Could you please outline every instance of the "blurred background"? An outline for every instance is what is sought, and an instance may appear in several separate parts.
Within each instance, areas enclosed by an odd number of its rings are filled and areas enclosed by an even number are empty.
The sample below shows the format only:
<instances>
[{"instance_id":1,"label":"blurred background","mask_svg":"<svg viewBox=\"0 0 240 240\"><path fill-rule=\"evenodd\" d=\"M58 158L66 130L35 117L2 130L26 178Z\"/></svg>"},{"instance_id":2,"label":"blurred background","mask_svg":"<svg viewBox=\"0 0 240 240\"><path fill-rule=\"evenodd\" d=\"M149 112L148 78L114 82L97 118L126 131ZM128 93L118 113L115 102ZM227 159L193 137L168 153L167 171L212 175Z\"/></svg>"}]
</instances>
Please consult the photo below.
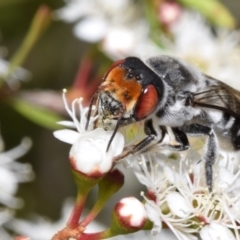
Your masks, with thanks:
<instances>
[{"instance_id":1,"label":"blurred background","mask_svg":"<svg viewBox=\"0 0 240 240\"><path fill-rule=\"evenodd\" d=\"M35 176L33 180L19 184L11 194L24 200L24 205L16 211L14 216L19 219L30 219L32 213L46 217L54 221L60 218L63 203L66 198L75 196L76 188L69 168L68 157L70 145L59 141L53 137L53 131L60 128L55 122L68 118L63 105L61 94L64 87L68 89L67 97L69 102L78 97L83 96L86 106L108 67L115 60L131 55L135 55L144 59L151 56L162 54L169 54L186 60L190 62L201 70L237 88L240 74L240 36L239 32L240 14L240 2L236 0L178 0L174 1L162 0L114 0L71 0L67 1L55 0L0 0L0 134L4 143L2 154L18 145L26 135L31 139L32 145L28 152L17 161L21 163L30 163ZM130 171L126 175L127 181L132 183L121 190L101 216L105 216L112 208L120 197L134 195L138 197L142 188L137 182ZM1 179L2 193L8 182L8 178ZM104 224L109 222L110 216L101 220ZM2 208L14 208L2 202ZM93 200L91 197L89 201L90 206Z\"/></svg>"}]
</instances>

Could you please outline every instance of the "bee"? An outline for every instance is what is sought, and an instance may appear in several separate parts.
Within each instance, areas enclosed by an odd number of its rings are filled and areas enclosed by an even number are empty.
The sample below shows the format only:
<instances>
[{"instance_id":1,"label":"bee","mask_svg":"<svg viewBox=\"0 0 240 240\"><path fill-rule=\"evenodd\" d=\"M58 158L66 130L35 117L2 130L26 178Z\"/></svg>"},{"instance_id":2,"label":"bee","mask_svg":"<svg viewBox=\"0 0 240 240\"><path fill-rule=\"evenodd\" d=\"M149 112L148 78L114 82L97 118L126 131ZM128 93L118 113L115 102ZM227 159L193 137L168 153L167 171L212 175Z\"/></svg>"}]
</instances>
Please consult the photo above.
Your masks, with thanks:
<instances>
[{"instance_id":1,"label":"bee","mask_svg":"<svg viewBox=\"0 0 240 240\"><path fill-rule=\"evenodd\" d=\"M201 72L184 61L168 56L164 56L151 57L144 62L136 57L128 57L114 63L105 74L102 83L92 98L88 115L88 119L90 118L92 105L96 100L98 118L96 124L97 127L101 127L107 130L114 130L108 145L108 149L114 136L119 128L137 122L143 121L144 129L146 136L144 139L132 147L126 154L133 154L141 152L153 144L161 144L167 134L169 141L164 144L165 147L176 151L183 151L189 149L189 143L188 136L207 136L205 151L203 158L205 166L206 183L210 192L212 192L213 182L213 166L214 162L217 157L219 148L229 151L236 151L240 149L240 92L232 88L224 83Z\"/></svg>"}]
</instances>

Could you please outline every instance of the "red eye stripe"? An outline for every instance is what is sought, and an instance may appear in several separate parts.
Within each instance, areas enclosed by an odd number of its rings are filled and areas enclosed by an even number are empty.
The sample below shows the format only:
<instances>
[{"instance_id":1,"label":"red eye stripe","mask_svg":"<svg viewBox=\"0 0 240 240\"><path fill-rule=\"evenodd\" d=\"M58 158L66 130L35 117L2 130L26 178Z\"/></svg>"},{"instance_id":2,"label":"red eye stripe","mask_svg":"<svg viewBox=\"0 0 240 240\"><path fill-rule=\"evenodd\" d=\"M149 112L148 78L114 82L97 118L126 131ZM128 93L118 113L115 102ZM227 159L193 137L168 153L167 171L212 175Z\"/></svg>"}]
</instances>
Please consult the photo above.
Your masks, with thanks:
<instances>
[{"instance_id":1,"label":"red eye stripe","mask_svg":"<svg viewBox=\"0 0 240 240\"><path fill-rule=\"evenodd\" d=\"M113 63L109 68L105 74L103 78L104 81L109 73L110 71L111 73L111 70L120 65L126 60L124 59L120 59L122 60L119 60Z\"/></svg>"},{"instance_id":2,"label":"red eye stripe","mask_svg":"<svg viewBox=\"0 0 240 240\"><path fill-rule=\"evenodd\" d=\"M152 85L148 85L144 90L144 91L140 97L135 108L135 112L134 114L136 119L139 120L143 119L150 115L155 109L157 105L158 101L158 94L156 88Z\"/></svg>"}]
</instances>

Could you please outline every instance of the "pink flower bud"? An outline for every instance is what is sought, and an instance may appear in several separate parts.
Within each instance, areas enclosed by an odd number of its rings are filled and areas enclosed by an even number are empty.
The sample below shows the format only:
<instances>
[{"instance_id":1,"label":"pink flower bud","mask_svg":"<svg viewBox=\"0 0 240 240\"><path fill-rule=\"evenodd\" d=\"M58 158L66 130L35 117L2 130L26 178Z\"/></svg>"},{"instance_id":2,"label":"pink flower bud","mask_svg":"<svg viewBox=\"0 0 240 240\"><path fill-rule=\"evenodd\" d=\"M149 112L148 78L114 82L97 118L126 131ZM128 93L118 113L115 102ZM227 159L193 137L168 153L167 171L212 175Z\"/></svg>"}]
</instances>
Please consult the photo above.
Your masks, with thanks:
<instances>
[{"instance_id":1,"label":"pink flower bud","mask_svg":"<svg viewBox=\"0 0 240 240\"><path fill-rule=\"evenodd\" d=\"M176 21L179 17L181 13L181 8L179 4L175 2L171 1L164 1L160 6L158 10L158 17L161 23L168 27Z\"/></svg>"},{"instance_id":2,"label":"pink flower bud","mask_svg":"<svg viewBox=\"0 0 240 240\"><path fill-rule=\"evenodd\" d=\"M137 231L141 229L145 225L147 217L146 212L144 206L139 200L134 197L127 197L118 202L114 209L115 223L115 224L117 224L110 229L117 230L118 230L120 234L128 233Z\"/></svg>"}]
</instances>

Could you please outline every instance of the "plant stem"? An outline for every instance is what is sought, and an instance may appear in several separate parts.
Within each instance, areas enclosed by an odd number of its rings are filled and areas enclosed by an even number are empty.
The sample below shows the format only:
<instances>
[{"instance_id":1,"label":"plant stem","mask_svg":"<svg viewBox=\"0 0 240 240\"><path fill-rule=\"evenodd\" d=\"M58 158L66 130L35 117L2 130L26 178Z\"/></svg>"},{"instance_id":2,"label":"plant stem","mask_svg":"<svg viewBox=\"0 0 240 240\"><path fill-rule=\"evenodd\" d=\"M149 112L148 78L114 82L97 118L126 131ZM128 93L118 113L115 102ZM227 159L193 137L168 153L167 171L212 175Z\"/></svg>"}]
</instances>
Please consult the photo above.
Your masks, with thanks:
<instances>
[{"instance_id":1,"label":"plant stem","mask_svg":"<svg viewBox=\"0 0 240 240\"><path fill-rule=\"evenodd\" d=\"M35 15L30 27L30 28L22 44L19 48L18 50L10 60L10 64L3 77L0 78L0 88L3 83L4 83L4 78L5 80L7 79L11 76L18 66L20 66L24 61L34 45L40 36L47 27L49 25L50 21L51 12L49 8L44 5L40 7Z\"/></svg>"}]
</instances>

